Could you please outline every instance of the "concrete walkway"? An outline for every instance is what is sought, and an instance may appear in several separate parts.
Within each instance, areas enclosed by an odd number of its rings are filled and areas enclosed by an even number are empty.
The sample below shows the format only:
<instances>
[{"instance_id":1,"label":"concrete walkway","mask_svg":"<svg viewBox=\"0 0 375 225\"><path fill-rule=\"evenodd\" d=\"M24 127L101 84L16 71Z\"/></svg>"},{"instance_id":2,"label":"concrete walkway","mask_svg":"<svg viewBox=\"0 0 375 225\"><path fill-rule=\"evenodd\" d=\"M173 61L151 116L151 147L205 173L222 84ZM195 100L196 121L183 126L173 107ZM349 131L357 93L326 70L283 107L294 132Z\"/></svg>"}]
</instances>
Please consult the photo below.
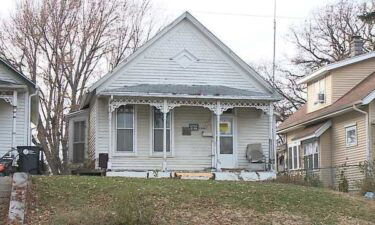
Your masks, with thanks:
<instances>
[{"instance_id":1,"label":"concrete walkway","mask_svg":"<svg viewBox=\"0 0 375 225\"><path fill-rule=\"evenodd\" d=\"M12 178L10 177L0 177L0 224L6 224L8 213L10 198L12 182Z\"/></svg>"}]
</instances>

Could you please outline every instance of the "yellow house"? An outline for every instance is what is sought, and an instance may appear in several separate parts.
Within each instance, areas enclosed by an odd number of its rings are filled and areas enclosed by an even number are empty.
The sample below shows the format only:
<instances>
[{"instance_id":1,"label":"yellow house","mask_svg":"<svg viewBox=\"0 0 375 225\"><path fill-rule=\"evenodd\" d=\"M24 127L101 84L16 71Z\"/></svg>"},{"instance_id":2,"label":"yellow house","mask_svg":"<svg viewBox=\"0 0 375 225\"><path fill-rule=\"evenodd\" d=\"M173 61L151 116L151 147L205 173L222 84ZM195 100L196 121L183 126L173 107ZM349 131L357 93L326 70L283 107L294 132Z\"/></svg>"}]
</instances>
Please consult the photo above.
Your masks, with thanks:
<instances>
[{"instance_id":1,"label":"yellow house","mask_svg":"<svg viewBox=\"0 0 375 225\"><path fill-rule=\"evenodd\" d=\"M307 103L292 115L279 126L277 132L286 145L278 153L278 159L279 167L289 172L298 171L311 171L319 176L325 186L337 186L343 173L348 180L350 189L355 189L357 183L363 176L359 164L374 159L375 123L375 51L364 54L357 54L348 59L335 63L330 64L301 79L298 83L307 85Z\"/></svg>"}]
</instances>

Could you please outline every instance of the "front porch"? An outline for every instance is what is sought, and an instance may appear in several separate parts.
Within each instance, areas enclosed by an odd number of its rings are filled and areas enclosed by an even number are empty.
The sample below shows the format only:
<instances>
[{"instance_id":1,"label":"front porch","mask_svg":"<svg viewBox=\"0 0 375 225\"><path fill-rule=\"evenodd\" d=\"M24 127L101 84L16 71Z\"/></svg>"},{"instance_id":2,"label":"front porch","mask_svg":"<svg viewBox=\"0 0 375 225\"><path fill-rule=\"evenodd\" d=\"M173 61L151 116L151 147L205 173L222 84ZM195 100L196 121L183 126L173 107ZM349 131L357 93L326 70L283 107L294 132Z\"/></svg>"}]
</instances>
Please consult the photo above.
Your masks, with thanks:
<instances>
[{"instance_id":1,"label":"front porch","mask_svg":"<svg viewBox=\"0 0 375 225\"><path fill-rule=\"evenodd\" d=\"M274 153L273 148L273 108L270 102L265 101L241 99L201 98L145 97L125 96L111 94L99 98L102 104L108 107L107 117L102 119L108 124L108 161L107 169L113 171L131 172L135 170L147 172L148 171L222 171L228 169L234 169L248 171L263 171L270 170ZM248 146L252 144L258 144L263 158L253 162L249 157Z\"/></svg>"}]
</instances>

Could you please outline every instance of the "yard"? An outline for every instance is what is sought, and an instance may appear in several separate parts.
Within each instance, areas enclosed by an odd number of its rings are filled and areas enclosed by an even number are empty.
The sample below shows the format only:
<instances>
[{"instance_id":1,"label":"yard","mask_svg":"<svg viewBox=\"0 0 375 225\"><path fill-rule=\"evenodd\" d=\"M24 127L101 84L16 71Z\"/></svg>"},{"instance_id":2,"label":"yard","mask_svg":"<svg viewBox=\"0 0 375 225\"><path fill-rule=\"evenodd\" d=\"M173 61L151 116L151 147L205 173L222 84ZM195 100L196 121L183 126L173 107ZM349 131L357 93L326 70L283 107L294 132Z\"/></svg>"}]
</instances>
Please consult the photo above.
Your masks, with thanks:
<instances>
[{"instance_id":1,"label":"yard","mask_svg":"<svg viewBox=\"0 0 375 225\"><path fill-rule=\"evenodd\" d=\"M27 219L30 224L269 224L273 223L282 224L375 224L375 203L366 201L359 197L338 193L324 189L274 183L234 182L164 179L142 179L68 176L41 176L32 178L34 197L32 197Z\"/></svg>"}]
</instances>

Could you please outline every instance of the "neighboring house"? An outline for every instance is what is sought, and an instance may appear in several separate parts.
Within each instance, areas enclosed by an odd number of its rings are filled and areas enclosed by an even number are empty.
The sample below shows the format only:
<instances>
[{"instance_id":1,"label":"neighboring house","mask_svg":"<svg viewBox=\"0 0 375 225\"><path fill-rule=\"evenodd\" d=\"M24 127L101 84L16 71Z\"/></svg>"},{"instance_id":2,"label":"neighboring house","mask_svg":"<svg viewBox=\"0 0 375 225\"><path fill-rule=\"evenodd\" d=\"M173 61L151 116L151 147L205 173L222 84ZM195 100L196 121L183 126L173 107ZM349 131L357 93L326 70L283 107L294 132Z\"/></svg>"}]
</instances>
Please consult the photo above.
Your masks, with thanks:
<instances>
[{"instance_id":1,"label":"neighboring house","mask_svg":"<svg viewBox=\"0 0 375 225\"><path fill-rule=\"evenodd\" d=\"M86 160L94 160L98 168L99 155L108 156L108 169L113 171L126 170L195 170L252 169L246 153L247 148L259 153L250 161L268 163L274 158L273 143L275 135L273 104L279 97L267 82L192 16L186 12L165 28L112 71L90 87L81 104L81 110L70 114L69 156L72 163L81 163Z\"/></svg>"},{"instance_id":2,"label":"neighboring house","mask_svg":"<svg viewBox=\"0 0 375 225\"><path fill-rule=\"evenodd\" d=\"M2 156L12 149L16 149L17 146L22 146L31 145L31 123L37 124L38 116L38 97L36 85L30 80L11 66L4 60L0 59L0 157Z\"/></svg>"},{"instance_id":3,"label":"neighboring house","mask_svg":"<svg viewBox=\"0 0 375 225\"><path fill-rule=\"evenodd\" d=\"M330 64L303 78L299 83L307 85L307 103L279 126L277 133L282 137L286 144L278 147L279 163L285 163L278 168L284 168L288 171L296 171L303 170L312 171L317 174L326 186L337 186L340 180L340 174L344 171L345 177L349 180L350 188L354 190L356 182L363 177L359 165L365 161L374 159L374 142L375 104L374 100L375 94L375 52L362 54L363 45L356 38L352 47L353 54L351 58Z\"/></svg>"}]
</instances>

